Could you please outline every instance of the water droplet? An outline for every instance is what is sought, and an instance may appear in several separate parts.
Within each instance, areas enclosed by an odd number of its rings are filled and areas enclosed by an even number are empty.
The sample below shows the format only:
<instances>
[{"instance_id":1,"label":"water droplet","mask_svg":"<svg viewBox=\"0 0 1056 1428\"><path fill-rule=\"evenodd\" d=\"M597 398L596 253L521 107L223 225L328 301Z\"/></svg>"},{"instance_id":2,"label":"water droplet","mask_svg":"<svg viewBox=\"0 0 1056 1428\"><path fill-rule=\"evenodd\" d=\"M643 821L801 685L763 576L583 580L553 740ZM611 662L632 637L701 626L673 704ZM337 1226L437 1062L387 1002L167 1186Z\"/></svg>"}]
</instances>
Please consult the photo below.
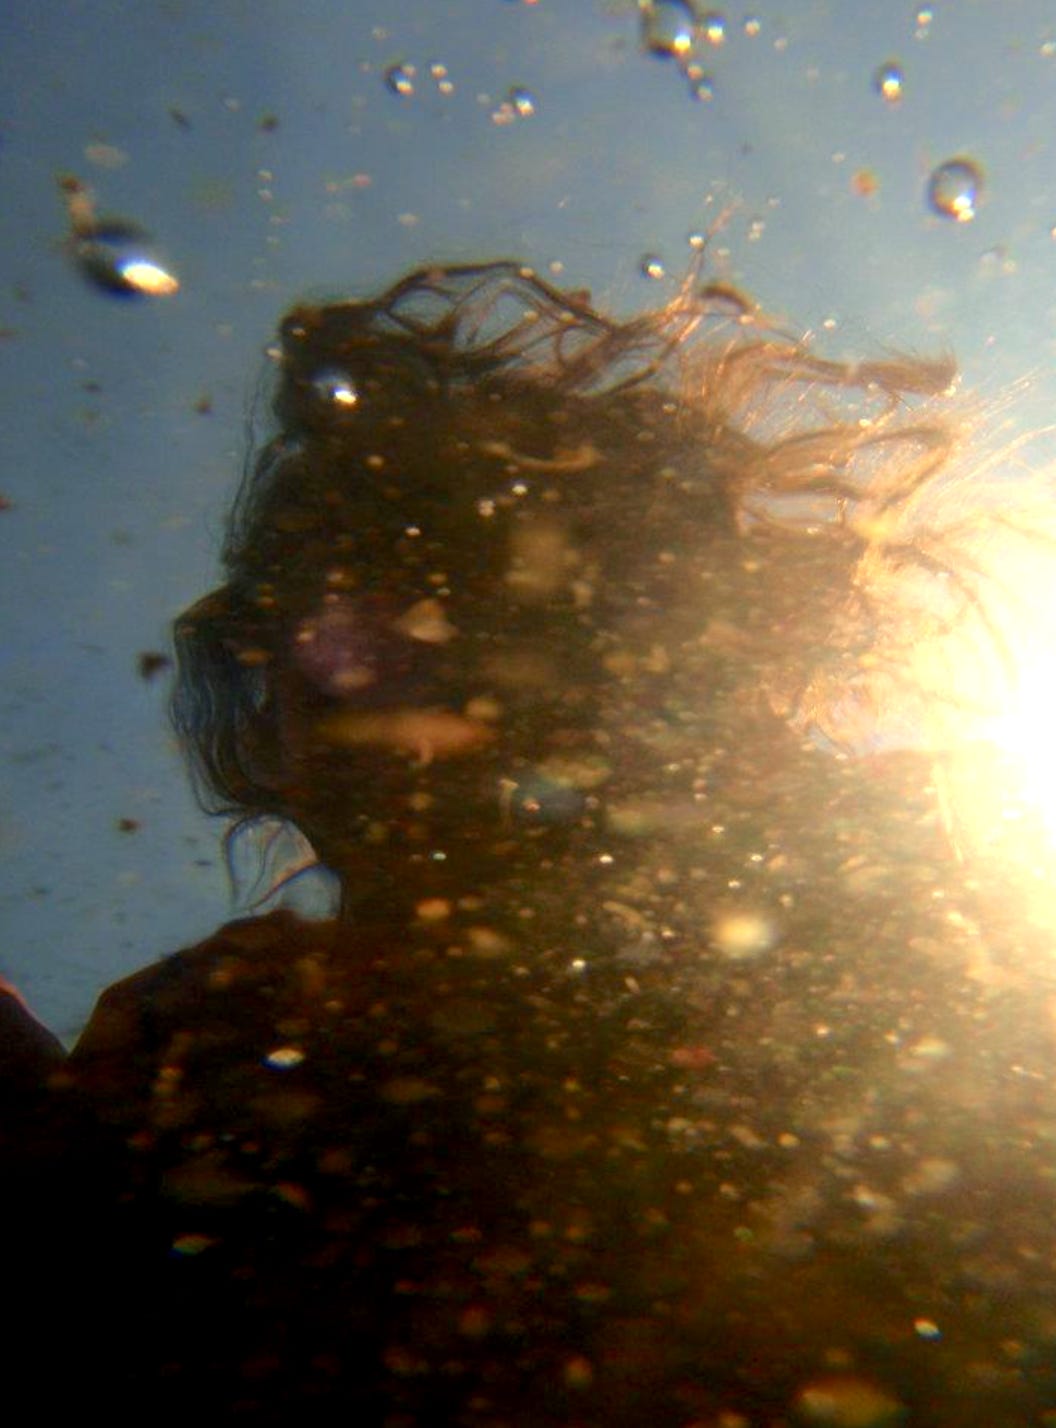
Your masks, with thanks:
<instances>
[{"instance_id":1,"label":"water droplet","mask_svg":"<svg viewBox=\"0 0 1056 1428\"><path fill-rule=\"evenodd\" d=\"M641 20L641 43L646 51L659 57L685 59L692 50L696 35L697 24L693 6L685 0L639 0Z\"/></svg>"},{"instance_id":2,"label":"water droplet","mask_svg":"<svg viewBox=\"0 0 1056 1428\"><path fill-rule=\"evenodd\" d=\"M708 44L718 47L724 44L726 37L726 30L727 24L725 16L719 11L708 11L701 16L699 23L700 30Z\"/></svg>"},{"instance_id":3,"label":"water droplet","mask_svg":"<svg viewBox=\"0 0 1056 1428\"><path fill-rule=\"evenodd\" d=\"M72 241L73 257L83 276L95 286L115 296L130 298L171 296L179 291L179 281L153 247L148 235L137 225L118 219L102 219L76 233Z\"/></svg>"},{"instance_id":4,"label":"water droplet","mask_svg":"<svg viewBox=\"0 0 1056 1428\"><path fill-rule=\"evenodd\" d=\"M891 104L897 104L903 97L904 74L898 63L892 60L886 62L877 69L874 75L873 84L876 91L885 101Z\"/></svg>"},{"instance_id":5,"label":"water droplet","mask_svg":"<svg viewBox=\"0 0 1056 1428\"><path fill-rule=\"evenodd\" d=\"M666 275L666 269L661 259L654 255L644 255L640 261L640 270L643 276L655 280L663 279Z\"/></svg>"},{"instance_id":6,"label":"water droplet","mask_svg":"<svg viewBox=\"0 0 1056 1428\"><path fill-rule=\"evenodd\" d=\"M916 31L916 38L922 40L927 38L930 32L930 27L934 18L934 11L931 6L919 7L915 15Z\"/></svg>"},{"instance_id":7,"label":"water droplet","mask_svg":"<svg viewBox=\"0 0 1056 1428\"><path fill-rule=\"evenodd\" d=\"M978 199L983 185L982 171L974 162L968 159L959 158L942 163L932 173L927 184L927 202L934 212L943 217L951 218L960 223L966 223L975 218Z\"/></svg>"},{"instance_id":8,"label":"water droplet","mask_svg":"<svg viewBox=\"0 0 1056 1428\"><path fill-rule=\"evenodd\" d=\"M759 18L755 16L750 16L745 18L743 27L745 35L751 38L757 37L761 30L761 22Z\"/></svg>"},{"instance_id":9,"label":"water droplet","mask_svg":"<svg viewBox=\"0 0 1056 1428\"><path fill-rule=\"evenodd\" d=\"M509 90L507 97L507 102L512 105L517 117L522 118L531 117L536 113L537 101L531 92L521 87L514 87Z\"/></svg>"},{"instance_id":10,"label":"water droplet","mask_svg":"<svg viewBox=\"0 0 1056 1428\"><path fill-rule=\"evenodd\" d=\"M384 78L386 86L394 93L402 97L411 97L415 92L415 82L416 68L413 64L398 63L390 66L385 72Z\"/></svg>"}]
</instances>

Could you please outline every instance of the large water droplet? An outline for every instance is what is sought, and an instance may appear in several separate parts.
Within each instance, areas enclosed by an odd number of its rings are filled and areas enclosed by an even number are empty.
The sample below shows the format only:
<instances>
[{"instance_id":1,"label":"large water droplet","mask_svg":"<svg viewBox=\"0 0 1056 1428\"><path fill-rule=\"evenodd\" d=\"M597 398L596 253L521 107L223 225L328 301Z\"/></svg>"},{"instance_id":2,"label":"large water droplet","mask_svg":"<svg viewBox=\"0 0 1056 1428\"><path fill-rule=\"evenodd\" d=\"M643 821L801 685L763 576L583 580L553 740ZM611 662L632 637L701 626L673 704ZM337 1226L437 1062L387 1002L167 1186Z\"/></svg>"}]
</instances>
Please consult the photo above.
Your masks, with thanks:
<instances>
[{"instance_id":1,"label":"large water droplet","mask_svg":"<svg viewBox=\"0 0 1056 1428\"><path fill-rule=\"evenodd\" d=\"M96 287L115 296L130 298L173 296L179 289L179 281L163 261L145 232L135 224L118 219L103 219L75 234L72 243L72 254L81 274Z\"/></svg>"},{"instance_id":2,"label":"large water droplet","mask_svg":"<svg viewBox=\"0 0 1056 1428\"><path fill-rule=\"evenodd\" d=\"M964 224L975 218L977 204L983 185L982 170L972 161L965 158L957 158L941 164L932 173L927 184L927 201L932 210L941 216Z\"/></svg>"},{"instance_id":3,"label":"large water droplet","mask_svg":"<svg viewBox=\"0 0 1056 1428\"><path fill-rule=\"evenodd\" d=\"M640 270L643 276L655 280L660 280L666 276L666 269L661 259L654 255L644 255L640 261Z\"/></svg>"},{"instance_id":4,"label":"large water droplet","mask_svg":"<svg viewBox=\"0 0 1056 1428\"><path fill-rule=\"evenodd\" d=\"M892 60L886 62L878 68L874 75L873 83L876 91L885 101L891 104L897 104L901 99L903 95L904 74L897 62Z\"/></svg>"},{"instance_id":5,"label":"large water droplet","mask_svg":"<svg viewBox=\"0 0 1056 1428\"><path fill-rule=\"evenodd\" d=\"M642 45L648 52L661 57L685 59L692 50L696 36L697 24L693 6L684 0L639 0Z\"/></svg>"}]
</instances>

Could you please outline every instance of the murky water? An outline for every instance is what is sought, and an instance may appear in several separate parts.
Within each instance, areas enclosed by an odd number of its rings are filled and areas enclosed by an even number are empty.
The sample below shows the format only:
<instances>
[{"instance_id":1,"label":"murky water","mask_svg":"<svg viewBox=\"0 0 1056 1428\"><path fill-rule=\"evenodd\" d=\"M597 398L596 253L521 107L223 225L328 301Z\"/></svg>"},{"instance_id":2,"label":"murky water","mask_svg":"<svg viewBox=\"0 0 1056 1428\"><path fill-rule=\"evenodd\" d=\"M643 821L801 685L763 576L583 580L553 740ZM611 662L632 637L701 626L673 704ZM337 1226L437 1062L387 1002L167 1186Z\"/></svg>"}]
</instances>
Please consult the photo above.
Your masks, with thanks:
<instances>
[{"instance_id":1,"label":"murky water","mask_svg":"<svg viewBox=\"0 0 1056 1428\"><path fill-rule=\"evenodd\" d=\"M442 19L410 1L366 14L168 15L170 44L130 13L62 17L46 57L23 36L14 59L67 85L61 124L23 78L23 127L4 138L28 196L5 351L18 408L0 506L12 628L7 742L10 977L74 1050L67 1055L5 991L2 1150L12 1209L13 1352L44 1408L217 1422L722 1427L1046 1424L1056 1421L1051 787L1052 505L1041 420L1046 384L994 399L1048 350L1050 226L1040 165L1053 46L1043 13L954 15L937 7L848 29L841 11L741 15L674 3L588 7L466 0ZM232 923L227 868L243 896Z\"/></svg>"}]
</instances>

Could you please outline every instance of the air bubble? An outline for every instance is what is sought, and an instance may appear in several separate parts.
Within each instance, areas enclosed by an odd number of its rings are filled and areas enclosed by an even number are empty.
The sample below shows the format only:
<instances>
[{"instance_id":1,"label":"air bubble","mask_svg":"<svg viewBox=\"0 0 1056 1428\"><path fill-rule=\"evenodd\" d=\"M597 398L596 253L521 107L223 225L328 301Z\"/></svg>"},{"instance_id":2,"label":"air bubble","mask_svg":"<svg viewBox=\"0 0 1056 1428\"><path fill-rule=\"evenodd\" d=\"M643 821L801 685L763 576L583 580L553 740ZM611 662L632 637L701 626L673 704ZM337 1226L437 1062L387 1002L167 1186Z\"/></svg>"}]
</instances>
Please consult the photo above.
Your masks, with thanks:
<instances>
[{"instance_id":1,"label":"air bubble","mask_svg":"<svg viewBox=\"0 0 1056 1428\"><path fill-rule=\"evenodd\" d=\"M893 105L899 103L903 96L904 75L900 66L894 61L887 61L876 70L873 80L874 89L886 102Z\"/></svg>"},{"instance_id":2,"label":"air bubble","mask_svg":"<svg viewBox=\"0 0 1056 1428\"><path fill-rule=\"evenodd\" d=\"M724 15L717 11L709 11L700 17L699 26L700 30L707 43L715 47L725 44L727 23Z\"/></svg>"},{"instance_id":3,"label":"air bubble","mask_svg":"<svg viewBox=\"0 0 1056 1428\"><path fill-rule=\"evenodd\" d=\"M654 255L646 255L641 258L639 266L643 276L653 280L663 279L666 275L666 269L661 259Z\"/></svg>"},{"instance_id":4,"label":"air bubble","mask_svg":"<svg viewBox=\"0 0 1056 1428\"><path fill-rule=\"evenodd\" d=\"M359 394L355 385L346 373L337 368L327 368L312 377L312 389L319 398L328 404L341 409L350 410L359 404Z\"/></svg>"},{"instance_id":5,"label":"air bubble","mask_svg":"<svg viewBox=\"0 0 1056 1428\"><path fill-rule=\"evenodd\" d=\"M387 88L392 92L402 97L409 97L415 94L415 84L416 68L413 64L398 63L390 66L385 72L384 78Z\"/></svg>"},{"instance_id":6,"label":"air bubble","mask_svg":"<svg viewBox=\"0 0 1056 1428\"><path fill-rule=\"evenodd\" d=\"M693 6L684 0L639 0L641 20L641 43L646 51L659 57L685 60L693 49L697 30L697 23Z\"/></svg>"},{"instance_id":7,"label":"air bubble","mask_svg":"<svg viewBox=\"0 0 1056 1428\"><path fill-rule=\"evenodd\" d=\"M134 224L119 220L103 220L74 237L72 245L73 257L83 276L101 290L120 297L161 297L174 295L179 289L179 280L164 264L144 231Z\"/></svg>"},{"instance_id":8,"label":"air bubble","mask_svg":"<svg viewBox=\"0 0 1056 1428\"><path fill-rule=\"evenodd\" d=\"M507 101L513 108L518 118L532 117L536 113L537 101L530 91L521 87L512 87L507 96Z\"/></svg>"},{"instance_id":9,"label":"air bubble","mask_svg":"<svg viewBox=\"0 0 1056 1428\"><path fill-rule=\"evenodd\" d=\"M974 219L983 183L982 171L972 160L959 158L942 163L932 172L927 185L927 202L936 214L965 224Z\"/></svg>"},{"instance_id":10,"label":"air bubble","mask_svg":"<svg viewBox=\"0 0 1056 1428\"><path fill-rule=\"evenodd\" d=\"M68 251L84 278L103 291L123 298L171 296L179 291L179 281L163 261L146 231L137 224L120 218L96 216L94 199L89 189L75 176L66 174L58 179L70 224Z\"/></svg>"}]
</instances>

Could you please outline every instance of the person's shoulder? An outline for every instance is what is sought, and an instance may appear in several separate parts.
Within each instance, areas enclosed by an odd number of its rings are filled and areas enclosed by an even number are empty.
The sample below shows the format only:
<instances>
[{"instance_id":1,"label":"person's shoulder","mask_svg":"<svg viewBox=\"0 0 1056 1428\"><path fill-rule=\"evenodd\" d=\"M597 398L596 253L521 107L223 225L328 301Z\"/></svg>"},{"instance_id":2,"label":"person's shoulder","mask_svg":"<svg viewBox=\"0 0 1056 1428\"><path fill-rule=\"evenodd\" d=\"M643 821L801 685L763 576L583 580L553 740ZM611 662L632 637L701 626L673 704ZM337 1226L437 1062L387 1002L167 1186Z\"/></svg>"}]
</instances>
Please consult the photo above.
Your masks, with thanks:
<instances>
[{"instance_id":1,"label":"person's shoulder","mask_svg":"<svg viewBox=\"0 0 1056 1428\"><path fill-rule=\"evenodd\" d=\"M211 1003L244 994L266 983L286 977L289 968L307 957L327 956L334 941L334 923L310 922L283 908L265 915L233 920L200 942L170 955L111 985L102 994L70 1057L73 1069L135 1046L153 1045L170 1036L182 1025L193 1026Z\"/></svg>"}]
</instances>

